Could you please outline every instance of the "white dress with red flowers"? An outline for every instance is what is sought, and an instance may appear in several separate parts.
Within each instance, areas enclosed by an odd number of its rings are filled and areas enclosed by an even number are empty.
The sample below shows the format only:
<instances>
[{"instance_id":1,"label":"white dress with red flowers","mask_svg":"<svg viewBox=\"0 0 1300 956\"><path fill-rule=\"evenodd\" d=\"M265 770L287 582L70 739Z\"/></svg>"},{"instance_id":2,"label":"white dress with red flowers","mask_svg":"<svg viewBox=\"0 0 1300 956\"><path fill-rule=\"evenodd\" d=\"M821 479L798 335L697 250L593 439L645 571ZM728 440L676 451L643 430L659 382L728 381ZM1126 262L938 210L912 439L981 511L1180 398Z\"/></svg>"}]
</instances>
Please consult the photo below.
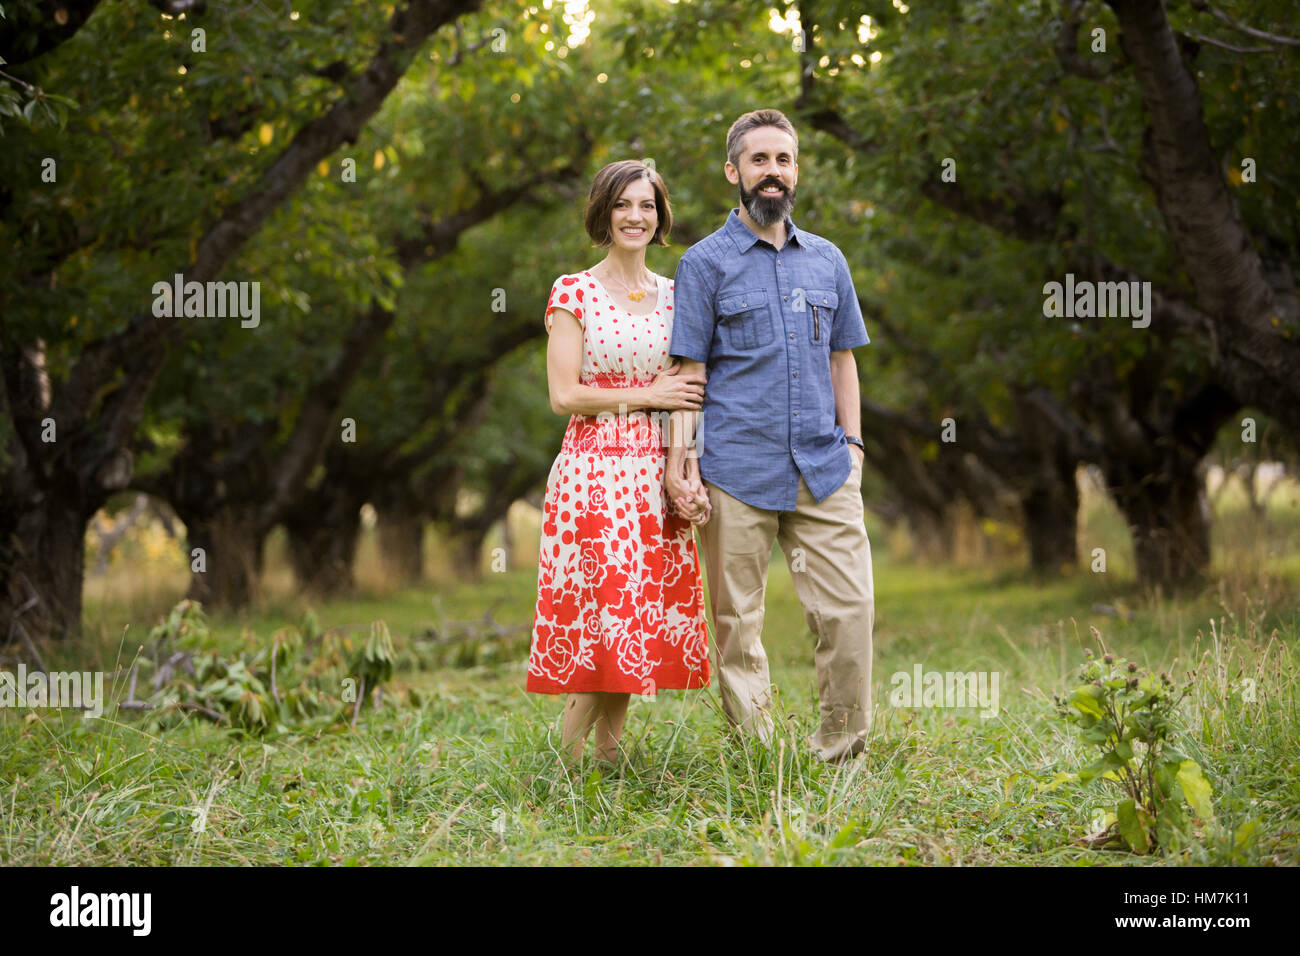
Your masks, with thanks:
<instances>
[{"instance_id":1,"label":"white dress with red flowers","mask_svg":"<svg viewBox=\"0 0 1300 956\"><path fill-rule=\"evenodd\" d=\"M664 489L663 423L655 412L572 416L548 479L544 504L536 605L526 689L538 693L601 692L645 693L707 686L709 679L708 639L698 558L689 521L668 509ZM667 355L672 331L672 283L658 276L658 302L649 314L639 315L618 307L598 280L585 272L557 278L548 301L546 323L549 332L555 308L570 310L584 332L580 382L593 387L626 388L647 385L672 362Z\"/></svg>"}]
</instances>

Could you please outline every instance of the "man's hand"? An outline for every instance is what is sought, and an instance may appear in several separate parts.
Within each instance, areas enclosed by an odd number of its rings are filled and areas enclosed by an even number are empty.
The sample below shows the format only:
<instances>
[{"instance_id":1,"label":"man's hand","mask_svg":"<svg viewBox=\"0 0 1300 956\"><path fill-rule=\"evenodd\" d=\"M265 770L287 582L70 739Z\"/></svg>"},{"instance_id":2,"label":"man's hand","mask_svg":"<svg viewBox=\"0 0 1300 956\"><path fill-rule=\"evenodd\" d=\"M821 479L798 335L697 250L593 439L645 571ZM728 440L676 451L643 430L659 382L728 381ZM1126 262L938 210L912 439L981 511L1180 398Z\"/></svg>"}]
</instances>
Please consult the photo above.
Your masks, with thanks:
<instances>
[{"instance_id":1,"label":"man's hand","mask_svg":"<svg viewBox=\"0 0 1300 956\"><path fill-rule=\"evenodd\" d=\"M699 474L698 459L693 457L683 457L680 461L675 463L670 455L666 465L665 480L665 489L673 505L679 513L696 525L706 524L711 514L711 504Z\"/></svg>"},{"instance_id":2,"label":"man's hand","mask_svg":"<svg viewBox=\"0 0 1300 956\"><path fill-rule=\"evenodd\" d=\"M687 476L693 498L689 502L685 502L685 507L679 506L695 526L701 526L706 524L711 516L711 503L707 490L704 486L700 475L698 458L692 456L686 460Z\"/></svg>"},{"instance_id":3,"label":"man's hand","mask_svg":"<svg viewBox=\"0 0 1300 956\"><path fill-rule=\"evenodd\" d=\"M688 454L688 448L695 448L694 440L698 424L695 411L673 411L665 436L667 447L665 471L665 491L669 498L670 506L694 524L701 525L709 521L711 506L700 475L698 458L693 454ZM684 358L680 364L680 374L689 377L698 377L702 382L706 379L704 363Z\"/></svg>"}]
</instances>

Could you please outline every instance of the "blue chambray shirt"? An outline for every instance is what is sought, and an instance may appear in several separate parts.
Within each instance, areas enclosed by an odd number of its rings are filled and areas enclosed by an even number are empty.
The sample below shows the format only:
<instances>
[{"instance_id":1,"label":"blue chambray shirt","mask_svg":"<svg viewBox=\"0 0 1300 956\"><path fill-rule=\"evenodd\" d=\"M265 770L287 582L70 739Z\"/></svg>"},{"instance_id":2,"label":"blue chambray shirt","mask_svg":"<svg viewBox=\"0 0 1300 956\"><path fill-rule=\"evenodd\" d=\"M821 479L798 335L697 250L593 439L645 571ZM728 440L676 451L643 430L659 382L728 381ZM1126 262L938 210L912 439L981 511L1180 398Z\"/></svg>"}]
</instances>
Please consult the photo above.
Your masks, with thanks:
<instances>
[{"instance_id":1,"label":"blue chambray shirt","mask_svg":"<svg viewBox=\"0 0 1300 956\"><path fill-rule=\"evenodd\" d=\"M787 242L781 250L756 236L732 209L723 227L690 248L679 261L674 280L674 318L669 354L704 362L708 377L697 436L701 476L750 506L777 511L795 510L800 476L819 503L847 481L853 464L843 428L837 424L829 361L830 352L870 343L845 257L831 241L798 229L786 218Z\"/></svg>"}]
</instances>

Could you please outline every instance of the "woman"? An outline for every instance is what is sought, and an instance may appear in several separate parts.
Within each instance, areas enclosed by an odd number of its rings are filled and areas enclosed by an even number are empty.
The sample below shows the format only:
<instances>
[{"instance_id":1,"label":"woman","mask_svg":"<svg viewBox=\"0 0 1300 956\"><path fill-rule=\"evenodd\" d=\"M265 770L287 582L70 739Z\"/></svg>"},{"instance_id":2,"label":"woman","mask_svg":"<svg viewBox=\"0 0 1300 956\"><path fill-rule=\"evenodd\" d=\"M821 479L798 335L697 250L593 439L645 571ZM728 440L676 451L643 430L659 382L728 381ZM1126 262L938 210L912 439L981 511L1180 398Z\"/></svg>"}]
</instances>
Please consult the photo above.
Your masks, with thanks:
<instances>
[{"instance_id":1,"label":"woman","mask_svg":"<svg viewBox=\"0 0 1300 956\"><path fill-rule=\"evenodd\" d=\"M595 727L597 758L614 761L631 693L707 687L709 679L708 640L698 558L690 524L708 519L707 495L677 503L682 512L670 509L662 486L665 463L662 410L691 412L702 406L704 379L678 375L667 354L672 330L672 283L646 269L645 252L650 243L665 245L672 219L666 188L658 173L638 161L621 161L602 168L592 184L585 211L586 232L609 254L589 270L559 277L553 285L545 317L548 333L548 385L553 411L571 416L560 453L549 474L544 505L537 597L526 690L537 693L566 694L561 744L573 761L580 761L589 732Z\"/></svg>"}]
</instances>

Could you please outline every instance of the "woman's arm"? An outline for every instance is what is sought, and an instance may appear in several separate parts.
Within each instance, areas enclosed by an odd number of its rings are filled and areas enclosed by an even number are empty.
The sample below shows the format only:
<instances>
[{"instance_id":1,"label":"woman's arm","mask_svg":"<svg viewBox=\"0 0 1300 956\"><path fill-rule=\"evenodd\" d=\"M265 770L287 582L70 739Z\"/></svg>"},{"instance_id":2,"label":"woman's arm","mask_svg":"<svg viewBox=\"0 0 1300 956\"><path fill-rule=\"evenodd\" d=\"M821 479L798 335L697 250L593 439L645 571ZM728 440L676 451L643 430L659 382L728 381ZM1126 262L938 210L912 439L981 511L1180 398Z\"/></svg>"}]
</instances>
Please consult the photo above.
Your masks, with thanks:
<instances>
[{"instance_id":1,"label":"woman's arm","mask_svg":"<svg viewBox=\"0 0 1300 956\"><path fill-rule=\"evenodd\" d=\"M600 413L665 408L699 408L703 398L703 378L674 376L670 382L661 384L665 375L658 376L652 385L623 388L600 388L579 384L584 332L576 318L569 310L554 308L547 353L548 390L552 409L558 415L595 415Z\"/></svg>"}]
</instances>

